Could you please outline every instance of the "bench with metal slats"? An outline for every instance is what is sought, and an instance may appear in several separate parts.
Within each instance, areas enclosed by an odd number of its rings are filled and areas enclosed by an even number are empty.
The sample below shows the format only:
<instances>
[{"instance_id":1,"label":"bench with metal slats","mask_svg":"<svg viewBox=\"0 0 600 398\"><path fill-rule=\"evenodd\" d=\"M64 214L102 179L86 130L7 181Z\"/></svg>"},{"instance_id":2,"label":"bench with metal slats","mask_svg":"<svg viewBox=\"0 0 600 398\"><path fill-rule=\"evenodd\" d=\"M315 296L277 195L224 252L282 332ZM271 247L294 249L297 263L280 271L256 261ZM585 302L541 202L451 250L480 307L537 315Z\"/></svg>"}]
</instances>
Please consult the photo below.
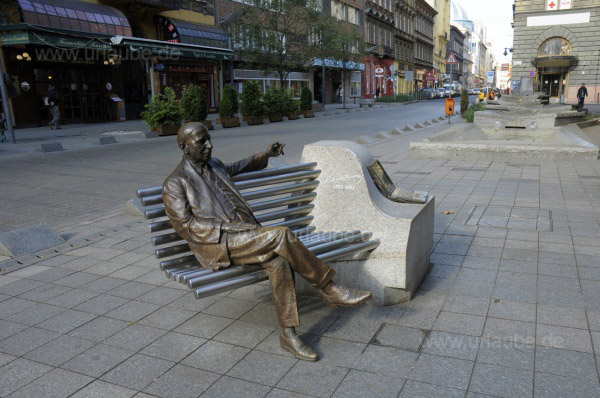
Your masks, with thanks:
<instances>
[{"instance_id":1,"label":"bench with metal slats","mask_svg":"<svg viewBox=\"0 0 600 398\"><path fill-rule=\"evenodd\" d=\"M264 226L284 226L289 228L307 248L319 258L325 261L339 260L363 252L375 249L379 244L379 240L371 239L372 233L358 230L339 232L325 232L317 231L310 224L313 218L310 214L314 207L312 202L317 195L314 191L320 182L316 179L320 173L315 162L269 169L237 175L232 179L245 200L249 202L257 220ZM149 224L153 246L160 246L154 251L157 259L165 259L160 262L160 269L165 271L166 277L185 284L193 291L197 299L232 290L268 279L268 275L259 265L243 266L234 266L220 271L204 268L199 264L191 252L189 245L174 231L164 209L161 186L139 189L137 193L144 207L149 207L144 213L146 218L153 221Z\"/></svg>"}]
</instances>

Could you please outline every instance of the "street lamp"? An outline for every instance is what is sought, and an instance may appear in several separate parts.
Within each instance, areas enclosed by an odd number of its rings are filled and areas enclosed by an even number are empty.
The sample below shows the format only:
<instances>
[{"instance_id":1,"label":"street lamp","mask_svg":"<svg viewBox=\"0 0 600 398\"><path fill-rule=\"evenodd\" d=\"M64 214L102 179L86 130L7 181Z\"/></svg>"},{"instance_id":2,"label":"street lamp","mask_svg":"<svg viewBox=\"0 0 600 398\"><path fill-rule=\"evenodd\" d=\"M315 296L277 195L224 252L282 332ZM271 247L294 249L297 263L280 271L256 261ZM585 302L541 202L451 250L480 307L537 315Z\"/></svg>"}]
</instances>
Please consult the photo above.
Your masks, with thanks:
<instances>
[{"instance_id":1,"label":"street lamp","mask_svg":"<svg viewBox=\"0 0 600 398\"><path fill-rule=\"evenodd\" d=\"M513 48L505 48L504 51L503 55L506 56L508 55L508 50L511 54L513 52Z\"/></svg>"}]
</instances>

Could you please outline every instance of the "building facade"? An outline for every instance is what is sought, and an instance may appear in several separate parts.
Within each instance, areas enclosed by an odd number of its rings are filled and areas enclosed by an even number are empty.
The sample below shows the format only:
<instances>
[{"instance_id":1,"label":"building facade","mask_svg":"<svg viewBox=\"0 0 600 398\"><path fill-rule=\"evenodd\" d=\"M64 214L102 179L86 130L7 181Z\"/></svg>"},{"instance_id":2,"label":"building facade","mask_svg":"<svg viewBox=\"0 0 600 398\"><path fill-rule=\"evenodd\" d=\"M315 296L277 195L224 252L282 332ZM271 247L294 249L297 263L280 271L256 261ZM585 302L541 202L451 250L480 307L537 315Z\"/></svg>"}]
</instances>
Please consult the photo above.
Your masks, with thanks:
<instances>
[{"instance_id":1,"label":"building facade","mask_svg":"<svg viewBox=\"0 0 600 398\"><path fill-rule=\"evenodd\" d=\"M434 8L437 13L435 17L434 28L434 41L433 60L435 76L435 84L440 87L449 82L449 77L447 74L446 62L447 56L446 52L449 40L450 40L450 19L451 15L450 6L450 0L427 0L430 5Z\"/></svg>"},{"instance_id":2,"label":"building facade","mask_svg":"<svg viewBox=\"0 0 600 398\"><path fill-rule=\"evenodd\" d=\"M219 69L222 61L233 58L228 34L215 26L213 3L184 0L177 1L139 0L122 1L114 0L35 0L17 0L3 5L2 14L5 23L0 27L3 66L21 92L11 100L16 127L46 126L50 119L49 107L43 102L51 84L59 92L60 124L112 121L138 118L150 98L169 86L180 96L191 83L204 87L210 109L217 110L219 95Z\"/></svg>"},{"instance_id":3,"label":"building facade","mask_svg":"<svg viewBox=\"0 0 600 398\"><path fill-rule=\"evenodd\" d=\"M415 0L399 0L396 4L394 19L395 24L394 53L397 79L396 80L396 93L401 94L412 94L414 91L414 54L415 34L414 30L416 10L415 9Z\"/></svg>"},{"instance_id":4,"label":"building facade","mask_svg":"<svg viewBox=\"0 0 600 398\"><path fill-rule=\"evenodd\" d=\"M434 41L434 23L436 12L425 0L416 0L415 7L415 37L414 54L415 76L415 90L435 86L436 75L434 71L433 57Z\"/></svg>"},{"instance_id":5,"label":"building facade","mask_svg":"<svg viewBox=\"0 0 600 398\"><path fill-rule=\"evenodd\" d=\"M394 13L395 3L391 0L365 0L365 28L364 33L365 53L364 62L365 66L364 75L364 98L373 98L377 96L390 96L395 95L395 85L394 78L395 74L394 57L395 28L394 19Z\"/></svg>"},{"instance_id":6,"label":"building facade","mask_svg":"<svg viewBox=\"0 0 600 398\"><path fill-rule=\"evenodd\" d=\"M551 2L544 0L516 0L514 11L514 32L512 74L513 85L523 77L532 77L534 81L534 90L549 93L552 102L563 100L569 103L577 103L576 93L582 83L586 83L588 94L587 103L600 103L600 78L599 73L600 43L597 39L600 35L600 0L566 0Z\"/></svg>"},{"instance_id":7,"label":"building facade","mask_svg":"<svg viewBox=\"0 0 600 398\"><path fill-rule=\"evenodd\" d=\"M448 57L453 56L457 63L456 64L448 63L446 66L447 74L449 77L449 84L463 84L464 71L464 49L465 35L455 26L451 24L450 37L448 43L446 52Z\"/></svg>"}]
</instances>

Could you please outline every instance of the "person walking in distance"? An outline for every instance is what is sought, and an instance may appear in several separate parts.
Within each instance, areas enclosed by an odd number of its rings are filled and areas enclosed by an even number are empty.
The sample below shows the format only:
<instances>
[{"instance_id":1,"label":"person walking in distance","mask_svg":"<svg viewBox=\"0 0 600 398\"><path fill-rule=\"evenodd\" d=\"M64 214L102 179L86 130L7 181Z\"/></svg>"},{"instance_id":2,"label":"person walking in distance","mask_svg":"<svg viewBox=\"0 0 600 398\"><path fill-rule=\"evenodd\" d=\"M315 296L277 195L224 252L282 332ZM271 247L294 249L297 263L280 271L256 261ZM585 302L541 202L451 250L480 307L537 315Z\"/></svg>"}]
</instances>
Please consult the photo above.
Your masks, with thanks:
<instances>
[{"instance_id":1,"label":"person walking in distance","mask_svg":"<svg viewBox=\"0 0 600 398\"><path fill-rule=\"evenodd\" d=\"M578 108L581 109L582 109L584 105L585 97L588 96L587 88L585 87L585 83L582 83L582 85L578 90L577 94L578 102Z\"/></svg>"},{"instance_id":2,"label":"person walking in distance","mask_svg":"<svg viewBox=\"0 0 600 398\"><path fill-rule=\"evenodd\" d=\"M48 85L48 92L47 101L50 108L50 111L52 118L49 124L51 129L60 129L59 122L60 115L59 104L59 96L57 91L55 90L54 85Z\"/></svg>"}]
</instances>

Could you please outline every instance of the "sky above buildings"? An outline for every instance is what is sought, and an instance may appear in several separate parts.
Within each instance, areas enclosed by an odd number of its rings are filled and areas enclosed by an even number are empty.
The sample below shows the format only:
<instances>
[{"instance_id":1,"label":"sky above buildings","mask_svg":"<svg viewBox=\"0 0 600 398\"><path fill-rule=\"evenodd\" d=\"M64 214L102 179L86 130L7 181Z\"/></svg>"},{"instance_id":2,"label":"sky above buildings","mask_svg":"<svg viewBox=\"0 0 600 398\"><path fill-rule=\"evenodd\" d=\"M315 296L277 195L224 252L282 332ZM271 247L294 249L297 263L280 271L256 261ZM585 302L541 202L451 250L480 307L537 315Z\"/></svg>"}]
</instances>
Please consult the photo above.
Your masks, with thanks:
<instances>
[{"instance_id":1,"label":"sky above buildings","mask_svg":"<svg viewBox=\"0 0 600 398\"><path fill-rule=\"evenodd\" d=\"M452 0L463 7L471 20L475 21L479 20L483 25L487 27L487 41L492 44L492 50L498 63L505 63L510 62L511 56L510 52L507 57L503 55L504 49L512 47L513 39L513 28L511 27L512 15L512 6L515 0Z\"/></svg>"}]
</instances>

